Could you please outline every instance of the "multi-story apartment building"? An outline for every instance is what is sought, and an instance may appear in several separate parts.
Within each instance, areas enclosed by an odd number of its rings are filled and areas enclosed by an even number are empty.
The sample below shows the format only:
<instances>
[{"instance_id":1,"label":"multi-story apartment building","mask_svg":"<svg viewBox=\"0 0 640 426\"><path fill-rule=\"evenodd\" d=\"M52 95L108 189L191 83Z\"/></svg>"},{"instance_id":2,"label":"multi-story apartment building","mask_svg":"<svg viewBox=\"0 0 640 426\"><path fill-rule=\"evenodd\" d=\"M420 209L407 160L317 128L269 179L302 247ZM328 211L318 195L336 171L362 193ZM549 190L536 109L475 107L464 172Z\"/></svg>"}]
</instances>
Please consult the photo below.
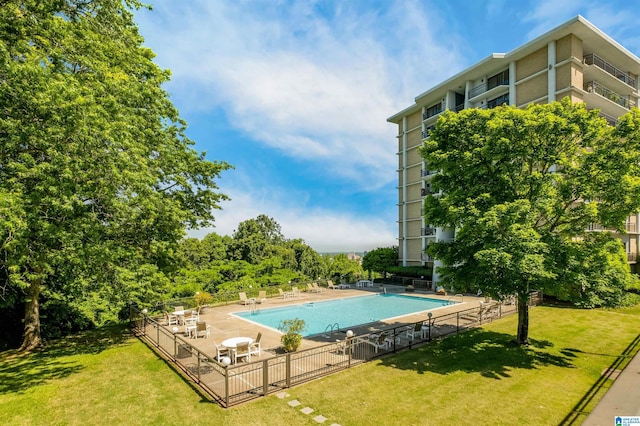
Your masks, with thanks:
<instances>
[{"instance_id":1,"label":"multi-story apartment building","mask_svg":"<svg viewBox=\"0 0 640 426\"><path fill-rule=\"evenodd\" d=\"M416 97L414 104L392 116L387 120L398 125L398 213L399 265L414 266L438 267L438 261L430 258L424 251L430 242L454 239L455 230L436 228L424 220L422 209L424 197L430 193L430 180L438 170L432 170L423 162L418 149L441 113L447 109L457 111L467 108L491 108L504 104L523 107L531 103L545 103L569 97L574 102L583 102L591 109L596 107L611 124L639 103L638 76L640 72L640 59L582 17L579 16L506 54L496 53ZM617 235L625 245L630 263L635 267L637 253L640 252L640 214L628 218L625 234ZM433 283L440 281L434 267ZM593 231L602 231L601 227L593 224Z\"/></svg>"}]
</instances>

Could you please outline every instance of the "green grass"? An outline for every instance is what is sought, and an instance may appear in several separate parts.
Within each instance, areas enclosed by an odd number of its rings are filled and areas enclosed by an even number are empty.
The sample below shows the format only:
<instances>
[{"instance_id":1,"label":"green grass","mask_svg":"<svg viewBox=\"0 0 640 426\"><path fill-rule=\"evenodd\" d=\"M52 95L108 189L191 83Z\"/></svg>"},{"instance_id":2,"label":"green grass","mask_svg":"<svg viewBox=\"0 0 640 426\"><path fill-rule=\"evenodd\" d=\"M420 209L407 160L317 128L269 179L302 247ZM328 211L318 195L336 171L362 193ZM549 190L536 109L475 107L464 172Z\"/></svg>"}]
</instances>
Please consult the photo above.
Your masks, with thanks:
<instances>
[{"instance_id":1,"label":"green grass","mask_svg":"<svg viewBox=\"0 0 640 426\"><path fill-rule=\"evenodd\" d=\"M640 346L637 324L640 317L640 306L615 310L579 310L563 308L538 307L531 310L530 333L531 346L523 348L512 343L517 317L512 316L458 336L453 336L433 344L385 358L288 390L290 397L284 400L271 396L226 410L206 401L177 374L143 344L128 335L122 327L108 328L52 343L46 349L25 356L11 351L0 353L0 423L5 424L38 425L135 424L318 425L310 418L319 413L329 419L325 424L358 425L382 424L387 425L496 424L543 425L566 423L578 424L586 417L573 411L589 412L612 382L600 378L602 371L614 365L621 369L629 359L621 354L635 354ZM308 417L286 404L294 398L317 411Z\"/></svg>"}]
</instances>

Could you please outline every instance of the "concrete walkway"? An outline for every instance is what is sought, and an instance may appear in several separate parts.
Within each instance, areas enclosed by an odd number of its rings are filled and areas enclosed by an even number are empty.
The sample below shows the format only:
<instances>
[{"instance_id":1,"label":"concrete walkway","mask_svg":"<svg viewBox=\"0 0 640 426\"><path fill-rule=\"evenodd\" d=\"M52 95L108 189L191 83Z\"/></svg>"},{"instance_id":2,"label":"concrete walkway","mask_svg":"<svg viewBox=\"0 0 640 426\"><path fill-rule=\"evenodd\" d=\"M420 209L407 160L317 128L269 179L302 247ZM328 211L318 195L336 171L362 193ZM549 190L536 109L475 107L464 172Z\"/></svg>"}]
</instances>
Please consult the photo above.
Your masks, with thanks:
<instances>
[{"instance_id":1,"label":"concrete walkway","mask_svg":"<svg viewBox=\"0 0 640 426\"><path fill-rule=\"evenodd\" d=\"M636 355L615 380L613 384L582 425L585 426L611 426L616 424L615 418L619 416L635 417L640 417L640 351Z\"/></svg>"}]
</instances>

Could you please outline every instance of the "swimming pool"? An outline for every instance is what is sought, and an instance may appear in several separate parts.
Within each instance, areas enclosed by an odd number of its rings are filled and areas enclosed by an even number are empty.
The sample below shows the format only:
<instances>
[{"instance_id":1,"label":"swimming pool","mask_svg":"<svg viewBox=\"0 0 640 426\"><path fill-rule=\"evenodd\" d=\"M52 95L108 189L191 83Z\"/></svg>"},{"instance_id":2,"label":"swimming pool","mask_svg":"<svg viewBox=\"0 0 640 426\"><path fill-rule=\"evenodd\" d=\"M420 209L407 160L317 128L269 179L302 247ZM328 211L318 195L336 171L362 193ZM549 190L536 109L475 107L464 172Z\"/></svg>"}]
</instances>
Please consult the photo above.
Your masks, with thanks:
<instances>
[{"instance_id":1,"label":"swimming pool","mask_svg":"<svg viewBox=\"0 0 640 426\"><path fill-rule=\"evenodd\" d=\"M262 309L250 312L236 312L235 315L255 322L276 329L282 320L299 318L306 322L306 330L302 333L305 337L326 332L327 328L337 323L342 330L354 326L429 310L453 304L449 301L394 294L377 294L372 295L317 302L311 302L279 308Z\"/></svg>"}]
</instances>

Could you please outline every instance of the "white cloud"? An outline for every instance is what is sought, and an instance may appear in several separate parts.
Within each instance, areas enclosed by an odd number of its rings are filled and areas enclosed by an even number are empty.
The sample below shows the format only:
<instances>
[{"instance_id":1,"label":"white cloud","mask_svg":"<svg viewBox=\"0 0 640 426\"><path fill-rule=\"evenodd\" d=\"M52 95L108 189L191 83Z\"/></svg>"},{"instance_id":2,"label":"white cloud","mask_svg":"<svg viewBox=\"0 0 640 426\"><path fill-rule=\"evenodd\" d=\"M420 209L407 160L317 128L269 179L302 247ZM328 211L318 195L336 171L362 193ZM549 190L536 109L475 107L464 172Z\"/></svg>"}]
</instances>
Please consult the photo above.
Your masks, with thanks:
<instances>
[{"instance_id":1,"label":"white cloud","mask_svg":"<svg viewBox=\"0 0 640 426\"><path fill-rule=\"evenodd\" d=\"M327 3L322 6L334 8L320 15L310 2L259 3L255 2L211 2L201 1L159 3L151 14L140 16L142 32L158 55L158 62L172 70L174 95L189 102L181 111L223 108L232 125L249 137L298 159L323 164L331 173L347 177L355 184L371 189L393 181L396 164L395 129L385 119L410 104L414 96L459 70L459 58L451 41L443 41L441 28L433 8L419 2L392 2L386 9L374 10L368 2ZM352 173L354 168L367 168L368 174Z\"/></svg>"},{"instance_id":2,"label":"white cloud","mask_svg":"<svg viewBox=\"0 0 640 426\"><path fill-rule=\"evenodd\" d=\"M215 227L190 231L189 236L201 238L211 232L231 236L240 222L255 218L260 214L264 214L276 220L281 226L284 236L289 239L300 238L318 252L339 251L345 252L370 250L380 247L389 247L397 245L394 223L368 214L357 215L336 212L328 209L307 209L302 205L282 200L291 198L289 194L277 194L272 191L263 191L251 194L226 191L233 201L220 203L223 210L215 212Z\"/></svg>"},{"instance_id":3,"label":"white cloud","mask_svg":"<svg viewBox=\"0 0 640 426\"><path fill-rule=\"evenodd\" d=\"M524 21L535 24L528 32L530 37L537 37L577 15L581 15L624 46L632 50L639 47L636 22L629 18L637 13L635 5L629 3L595 0L586 1L582 0L543 0L535 3L534 9L525 15Z\"/></svg>"},{"instance_id":4,"label":"white cloud","mask_svg":"<svg viewBox=\"0 0 640 426\"><path fill-rule=\"evenodd\" d=\"M561 1L553 0L542 0L534 3L534 9L525 15L524 22L535 23L528 33L530 38L535 38L545 33L558 25L579 14L585 2L579 0L565 0Z\"/></svg>"}]
</instances>

